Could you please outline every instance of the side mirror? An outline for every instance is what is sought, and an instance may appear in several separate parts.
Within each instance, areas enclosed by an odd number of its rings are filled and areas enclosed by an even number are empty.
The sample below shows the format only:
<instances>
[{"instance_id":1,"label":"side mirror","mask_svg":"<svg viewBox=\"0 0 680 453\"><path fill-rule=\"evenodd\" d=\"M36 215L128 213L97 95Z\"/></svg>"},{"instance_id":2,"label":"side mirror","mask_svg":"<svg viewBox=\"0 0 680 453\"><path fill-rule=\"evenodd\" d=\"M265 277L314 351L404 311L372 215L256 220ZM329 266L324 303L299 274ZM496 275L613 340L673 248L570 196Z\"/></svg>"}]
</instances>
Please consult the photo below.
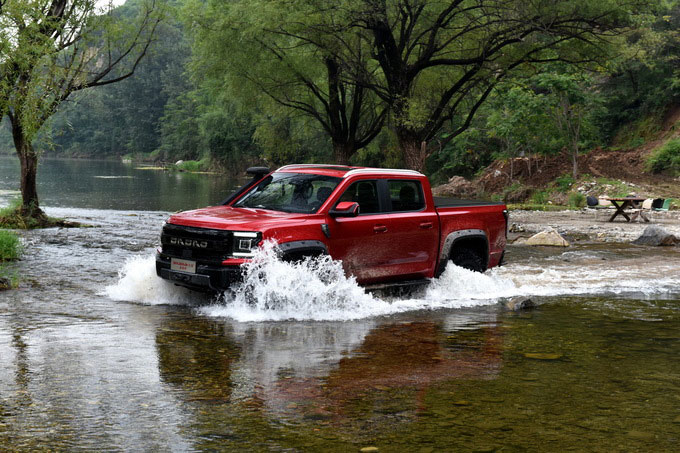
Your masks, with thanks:
<instances>
[{"instance_id":1,"label":"side mirror","mask_svg":"<svg viewBox=\"0 0 680 453\"><path fill-rule=\"evenodd\" d=\"M332 217L355 217L359 215L360 210L359 203L346 201L338 203L335 208L330 210L329 215Z\"/></svg>"}]
</instances>

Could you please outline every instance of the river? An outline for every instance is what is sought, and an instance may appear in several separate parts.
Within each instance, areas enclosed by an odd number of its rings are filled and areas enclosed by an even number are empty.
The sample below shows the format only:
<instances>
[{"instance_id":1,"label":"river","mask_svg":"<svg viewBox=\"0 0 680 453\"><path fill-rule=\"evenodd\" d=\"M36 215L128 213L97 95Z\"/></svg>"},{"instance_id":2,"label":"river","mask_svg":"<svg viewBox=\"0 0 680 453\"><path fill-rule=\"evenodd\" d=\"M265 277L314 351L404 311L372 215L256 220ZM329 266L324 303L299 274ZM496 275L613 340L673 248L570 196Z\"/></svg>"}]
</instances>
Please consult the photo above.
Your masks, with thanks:
<instances>
[{"instance_id":1,"label":"river","mask_svg":"<svg viewBox=\"0 0 680 453\"><path fill-rule=\"evenodd\" d=\"M48 214L85 223L93 227L20 232L26 247L22 260L10 266L21 279L20 289L0 292L0 451L121 451L357 451L368 446L384 451L677 451L680 438L680 249L581 242L565 250L509 246L507 266L480 275L454 268L421 292L393 300L365 293L332 262L293 265L265 256L250 276L258 300L250 304L237 292L215 302L155 278L153 259L160 229L169 212L218 202L237 184L219 176L171 174L108 162L47 160L40 165L39 192ZM16 194L16 161L0 158L0 197L5 204ZM506 312L498 301L514 295L530 295L540 307L528 312ZM256 278L264 270L268 281Z\"/></svg>"}]
</instances>

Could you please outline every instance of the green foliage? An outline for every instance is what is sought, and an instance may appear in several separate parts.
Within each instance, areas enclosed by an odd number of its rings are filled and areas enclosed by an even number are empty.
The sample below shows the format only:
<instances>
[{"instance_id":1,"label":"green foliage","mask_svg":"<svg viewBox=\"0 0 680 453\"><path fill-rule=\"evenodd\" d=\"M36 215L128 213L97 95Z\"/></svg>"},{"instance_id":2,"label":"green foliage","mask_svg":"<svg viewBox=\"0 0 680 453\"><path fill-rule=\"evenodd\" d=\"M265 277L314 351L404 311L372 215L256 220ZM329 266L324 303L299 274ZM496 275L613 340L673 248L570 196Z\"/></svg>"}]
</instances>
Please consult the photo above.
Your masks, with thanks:
<instances>
[{"instance_id":1,"label":"green foliage","mask_svg":"<svg viewBox=\"0 0 680 453\"><path fill-rule=\"evenodd\" d=\"M534 204L540 205L544 205L549 201L550 195L550 191L546 189L542 190L536 190L532 193L530 201Z\"/></svg>"},{"instance_id":2,"label":"green foliage","mask_svg":"<svg viewBox=\"0 0 680 453\"><path fill-rule=\"evenodd\" d=\"M22 249L22 245L18 236L14 233L10 231L0 229L0 261L9 261L18 259L20 257Z\"/></svg>"},{"instance_id":3,"label":"green foliage","mask_svg":"<svg viewBox=\"0 0 680 453\"><path fill-rule=\"evenodd\" d=\"M175 165L176 170L191 172L199 172L208 171L210 168L210 158L205 158L198 161L183 161L180 163Z\"/></svg>"},{"instance_id":4,"label":"green foliage","mask_svg":"<svg viewBox=\"0 0 680 453\"><path fill-rule=\"evenodd\" d=\"M649 156L646 162L647 170L655 173L668 172L675 175L680 174L680 139L677 138L670 140L660 147L654 150Z\"/></svg>"},{"instance_id":5,"label":"green foliage","mask_svg":"<svg viewBox=\"0 0 680 453\"><path fill-rule=\"evenodd\" d=\"M574 208L580 208L586 206L586 196L579 192L570 192L568 198L568 206Z\"/></svg>"},{"instance_id":6,"label":"green foliage","mask_svg":"<svg viewBox=\"0 0 680 453\"><path fill-rule=\"evenodd\" d=\"M569 190L576 181L571 174L565 174L555 179L554 183L558 191L565 193Z\"/></svg>"}]
</instances>

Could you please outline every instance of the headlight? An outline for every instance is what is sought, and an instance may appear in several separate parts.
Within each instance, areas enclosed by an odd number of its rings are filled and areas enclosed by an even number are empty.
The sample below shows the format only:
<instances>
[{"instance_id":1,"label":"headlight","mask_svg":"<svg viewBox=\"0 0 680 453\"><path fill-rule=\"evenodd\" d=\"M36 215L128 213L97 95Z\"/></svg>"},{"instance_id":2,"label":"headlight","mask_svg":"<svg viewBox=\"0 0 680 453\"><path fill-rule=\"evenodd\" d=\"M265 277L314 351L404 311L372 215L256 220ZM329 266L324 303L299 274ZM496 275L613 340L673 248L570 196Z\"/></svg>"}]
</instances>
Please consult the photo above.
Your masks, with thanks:
<instances>
[{"instance_id":1,"label":"headlight","mask_svg":"<svg viewBox=\"0 0 680 453\"><path fill-rule=\"evenodd\" d=\"M261 238L261 233L253 232L233 232L233 250L232 255L235 257L252 257L257 246Z\"/></svg>"}]
</instances>

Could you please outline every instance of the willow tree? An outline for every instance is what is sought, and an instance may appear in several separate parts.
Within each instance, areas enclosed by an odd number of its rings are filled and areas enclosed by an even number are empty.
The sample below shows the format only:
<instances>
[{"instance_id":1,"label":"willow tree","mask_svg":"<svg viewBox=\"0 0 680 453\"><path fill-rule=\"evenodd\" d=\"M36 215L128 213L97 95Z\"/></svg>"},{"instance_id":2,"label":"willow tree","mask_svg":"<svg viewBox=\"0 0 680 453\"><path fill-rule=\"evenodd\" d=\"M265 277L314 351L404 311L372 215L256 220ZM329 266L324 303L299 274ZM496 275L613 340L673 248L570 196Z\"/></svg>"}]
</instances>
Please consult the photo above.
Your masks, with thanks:
<instances>
[{"instance_id":1,"label":"willow tree","mask_svg":"<svg viewBox=\"0 0 680 453\"><path fill-rule=\"evenodd\" d=\"M155 0L143 0L139 2L138 16L134 18L119 17L111 4L101 8L96 0L3 0L0 11L0 112L6 115L10 121L12 136L21 167L21 186L22 202L19 214L45 223L45 215L40 208L36 184L39 152L34 149L33 143L38 133L58 107L74 92L121 81L132 75L149 48L155 31L162 17L162 10Z\"/></svg>"},{"instance_id":2,"label":"willow tree","mask_svg":"<svg viewBox=\"0 0 680 453\"><path fill-rule=\"evenodd\" d=\"M195 1L185 6L185 15L194 33L194 73L198 77L221 81L221 87L250 108L257 105L269 116L284 115L296 115L311 119L330 137L336 162L347 164L356 151L369 144L382 128L386 113L386 106L366 85L353 78L357 74L369 74L378 67L371 65L370 53L365 53L358 30L353 30L345 9L338 8L337 1L304 0L296 2L285 0L236 0L226 3L221 0ZM352 67L347 66L347 61L352 61Z\"/></svg>"},{"instance_id":3,"label":"willow tree","mask_svg":"<svg viewBox=\"0 0 680 453\"><path fill-rule=\"evenodd\" d=\"M362 31L365 42L370 44L373 55L382 71L372 73L370 88L391 107L391 126L398 140L405 162L410 168L422 170L428 156L468 128L475 114L499 82L518 71L538 71L543 63L557 61L576 63L596 60L605 54L609 37L619 34L636 2L626 0L534 0L457 0L439 1L417 0L347 0L343 3L352 13L354 26Z\"/></svg>"}]
</instances>

